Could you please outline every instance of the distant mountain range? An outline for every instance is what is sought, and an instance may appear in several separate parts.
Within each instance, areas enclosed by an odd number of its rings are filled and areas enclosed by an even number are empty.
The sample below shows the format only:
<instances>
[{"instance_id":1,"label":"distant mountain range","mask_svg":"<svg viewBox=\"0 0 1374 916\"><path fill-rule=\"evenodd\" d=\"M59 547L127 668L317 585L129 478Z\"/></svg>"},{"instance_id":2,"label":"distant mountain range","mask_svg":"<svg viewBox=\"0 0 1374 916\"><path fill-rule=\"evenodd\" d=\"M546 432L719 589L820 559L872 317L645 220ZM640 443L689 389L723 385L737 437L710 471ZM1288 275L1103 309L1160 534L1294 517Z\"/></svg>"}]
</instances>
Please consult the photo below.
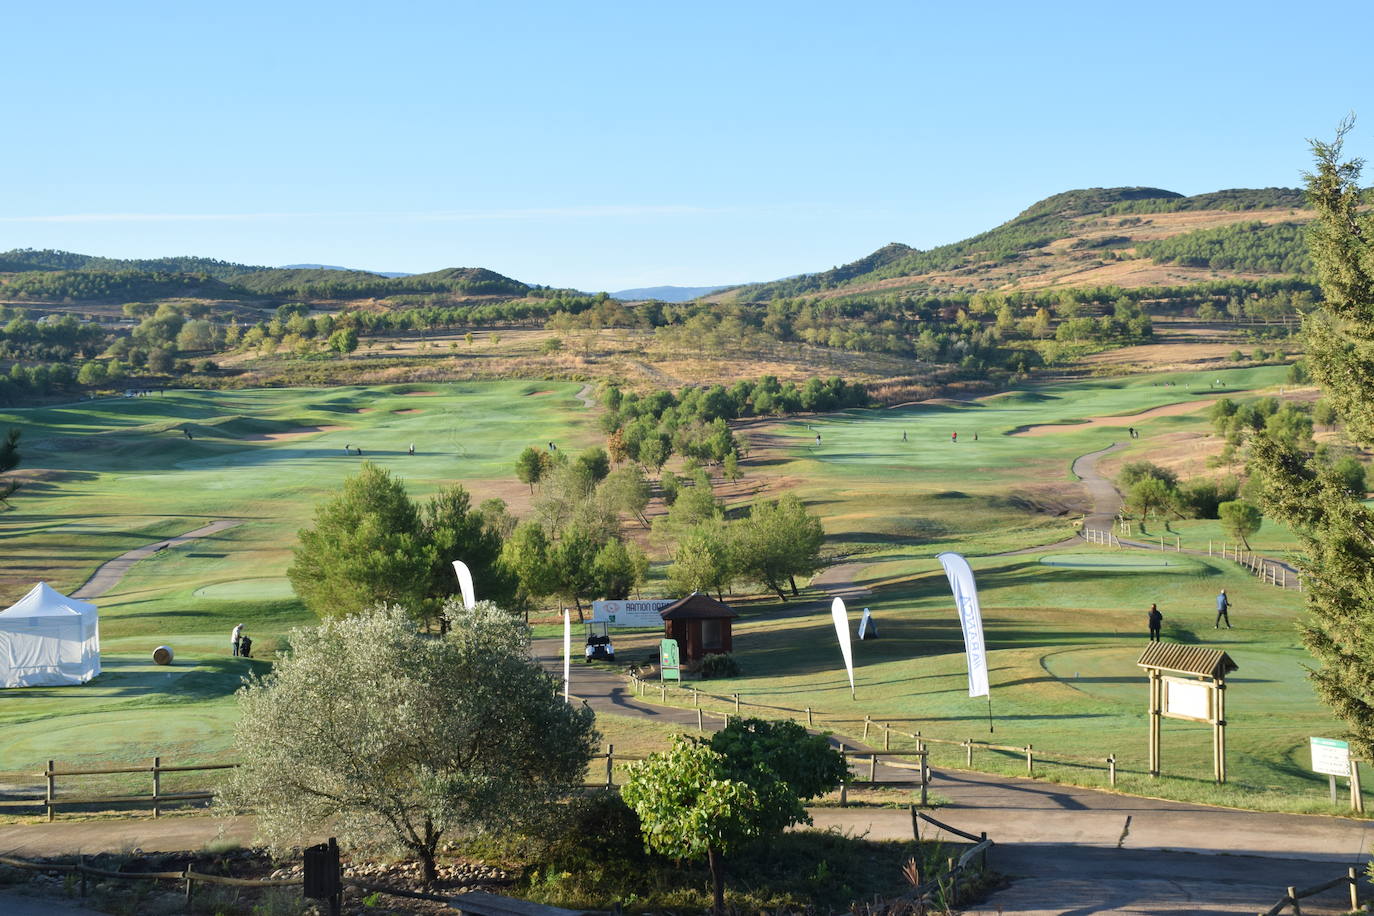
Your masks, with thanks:
<instances>
[{"instance_id":1,"label":"distant mountain range","mask_svg":"<svg viewBox=\"0 0 1374 916\"><path fill-rule=\"evenodd\" d=\"M653 300L668 302L680 302L693 300L721 290L731 288L730 283L713 286L689 287L668 285L652 287L627 289L609 293L612 297L626 301Z\"/></svg>"},{"instance_id":2,"label":"distant mountain range","mask_svg":"<svg viewBox=\"0 0 1374 916\"><path fill-rule=\"evenodd\" d=\"M413 276L413 273L405 272L371 271L359 270L340 266L319 264L293 264L282 266L282 269L303 270L324 270L366 273L389 278L393 278Z\"/></svg>"}]
</instances>

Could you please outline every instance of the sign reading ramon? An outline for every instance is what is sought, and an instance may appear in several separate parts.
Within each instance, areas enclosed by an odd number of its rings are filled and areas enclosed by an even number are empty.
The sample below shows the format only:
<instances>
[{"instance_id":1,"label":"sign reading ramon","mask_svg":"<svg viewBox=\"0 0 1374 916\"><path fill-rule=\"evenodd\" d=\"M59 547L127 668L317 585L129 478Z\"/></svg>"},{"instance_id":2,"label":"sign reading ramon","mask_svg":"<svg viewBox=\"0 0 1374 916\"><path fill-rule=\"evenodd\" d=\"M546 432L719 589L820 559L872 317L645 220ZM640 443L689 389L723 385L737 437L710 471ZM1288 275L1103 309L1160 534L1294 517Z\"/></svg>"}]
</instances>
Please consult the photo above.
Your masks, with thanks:
<instances>
[{"instance_id":1,"label":"sign reading ramon","mask_svg":"<svg viewBox=\"0 0 1374 916\"><path fill-rule=\"evenodd\" d=\"M647 627L662 628L663 622L659 612L665 607L674 603L674 599L656 599L654 600L597 600L593 602L592 622L603 622L612 627Z\"/></svg>"},{"instance_id":2,"label":"sign reading ramon","mask_svg":"<svg viewBox=\"0 0 1374 916\"><path fill-rule=\"evenodd\" d=\"M1156 777L1160 774L1160 718L1171 718L1210 724L1213 729L1214 751L1214 779L1219 783L1226 782L1225 738L1225 676L1238 668L1226 653L1217 650L1152 642L1137 661L1138 666L1145 669L1149 678L1149 774Z\"/></svg>"}]
</instances>

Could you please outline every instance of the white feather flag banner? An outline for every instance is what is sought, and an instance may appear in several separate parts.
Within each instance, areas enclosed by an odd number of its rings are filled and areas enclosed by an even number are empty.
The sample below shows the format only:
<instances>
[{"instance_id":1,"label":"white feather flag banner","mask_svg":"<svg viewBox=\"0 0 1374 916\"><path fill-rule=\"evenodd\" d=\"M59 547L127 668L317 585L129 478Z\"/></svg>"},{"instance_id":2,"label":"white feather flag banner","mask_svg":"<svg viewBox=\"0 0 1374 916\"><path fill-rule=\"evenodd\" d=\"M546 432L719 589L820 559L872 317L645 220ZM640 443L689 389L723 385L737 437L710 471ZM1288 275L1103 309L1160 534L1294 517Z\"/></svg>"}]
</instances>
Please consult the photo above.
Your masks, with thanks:
<instances>
[{"instance_id":1,"label":"white feather flag banner","mask_svg":"<svg viewBox=\"0 0 1374 916\"><path fill-rule=\"evenodd\" d=\"M467 565L461 560L454 560L452 564L459 582L464 605L470 611L475 605L475 590L471 572Z\"/></svg>"},{"instance_id":2,"label":"white feather flag banner","mask_svg":"<svg viewBox=\"0 0 1374 916\"><path fill-rule=\"evenodd\" d=\"M845 604L842 599L837 597L832 601L832 616L851 688L851 697L854 697L854 679L851 641Z\"/></svg>"},{"instance_id":3,"label":"white feather flag banner","mask_svg":"<svg viewBox=\"0 0 1374 916\"><path fill-rule=\"evenodd\" d=\"M986 651L976 586L971 568L963 556L947 552L937 556L949 579L960 617L966 649L970 697L989 696L989 686Z\"/></svg>"}]
</instances>

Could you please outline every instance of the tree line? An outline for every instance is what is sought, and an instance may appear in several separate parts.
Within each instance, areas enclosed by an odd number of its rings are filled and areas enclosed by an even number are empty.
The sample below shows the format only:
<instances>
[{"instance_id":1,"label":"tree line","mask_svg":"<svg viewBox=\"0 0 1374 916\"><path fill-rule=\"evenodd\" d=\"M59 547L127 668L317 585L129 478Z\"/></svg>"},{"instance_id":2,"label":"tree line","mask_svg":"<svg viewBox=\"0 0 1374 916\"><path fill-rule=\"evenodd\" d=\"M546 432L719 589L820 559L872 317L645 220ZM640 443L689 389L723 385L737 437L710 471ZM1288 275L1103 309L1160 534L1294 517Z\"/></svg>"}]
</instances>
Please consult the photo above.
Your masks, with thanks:
<instances>
[{"instance_id":1,"label":"tree line","mask_svg":"<svg viewBox=\"0 0 1374 916\"><path fill-rule=\"evenodd\" d=\"M1137 254L1161 264L1172 263L1181 266L1310 276L1314 265L1305 245L1306 227L1292 222L1270 224L1256 221L1209 229L1202 229L1158 240L1141 242L1136 245Z\"/></svg>"}]
</instances>

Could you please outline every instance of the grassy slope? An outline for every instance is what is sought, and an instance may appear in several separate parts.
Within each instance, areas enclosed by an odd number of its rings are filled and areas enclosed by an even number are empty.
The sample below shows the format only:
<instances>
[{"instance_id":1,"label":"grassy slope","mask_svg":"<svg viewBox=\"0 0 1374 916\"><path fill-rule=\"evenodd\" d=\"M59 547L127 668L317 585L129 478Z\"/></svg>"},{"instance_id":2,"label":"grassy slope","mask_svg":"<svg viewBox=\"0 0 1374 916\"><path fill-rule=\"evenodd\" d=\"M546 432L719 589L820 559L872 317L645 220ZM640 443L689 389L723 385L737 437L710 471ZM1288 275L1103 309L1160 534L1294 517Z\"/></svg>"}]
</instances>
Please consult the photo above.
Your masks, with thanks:
<instances>
[{"instance_id":1,"label":"grassy slope","mask_svg":"<svg viewBox=\"0 0 1374 916\"><path fill-rule=\"evenodd\" d=\"M1072 530L1073 516L1050 516L1036 507L1060 505L1072 486L1071 459L1122 437L1119 430L1089 425L1044 438L1008 434L1019 427L1130 413L1214 394L1215 370L1191 375L1091 381L984 399L782 421L756 427L748 475L801 494L825 519L835 551L866 553L862 580L893 582L864 601L882 622L882 639L856 647L860 702L848 701L825 608L812 603L746 605L737 643L747 676L711 688L777 707L818 709L822 723L853 734L863 713L945 738L986 737L986 704L966 698L961 639L934 553L951 548L975 558L992 658L997 741L1121 761L1124 782L1141 791L1279 807L1321 807L1322 783L1303 771L1306 736L1339 731L1305 683L1293 624L1301 598L1261 585L1222 560L1142 553L1133 563L1089 569L1042 563L1036 554L997 558L993 553L1055 541ZM510 384L438 387L449 397L404 397L398 389L248 392L113 403L0 417L30 424L31 443L46 437L50 466L88 469L59 489L31 491L22 512L5 517L6 544L27 557L12 592L59 549L79 557L54 571L55 584L71 588L90 566L138 538L128 525L166 525L182 531L226 514L248 519L213 541L159 555L140 564L102 604L110 675L86 689L21 693L2 713L1 771L57 755L64 759L222 754L240 670L221 655L226 632L242 617L262 636L306 618L293 601L274 598L295 528L308 518L310 507L357 464L339 453L345 440L403 471L417 496L449 478L459 451L466 484L505 479L510 455L528 440L591 438L571 408L573 386ZM1166 613L1166 638L1226 647L1241 665L1231 695L1233 789L1218 794L1201 780L1175 779L1156 784L1131 776L1143 759L1142 682L1133 662L1144 641L1143 611L1153 601ZM1167 722L1166 768L1175 773L1206 775L1207 730ZM1200 415L1147 419L1134 449L1147 458L1155 438L1206 430ZM661 733L609 719L602 729L623 751L649 749ZM1226 392L1266 388L1281 380L1281 367L1221 372ZM348 429L273 442L244 442L233 430L289 430L304 425L343 425ZM1211 598L1223 583L1236 600L1236 631L1211 631ZM158 642L174 643L187 668L156 669L143 663ZM202 430L193 443L153 430L191 420ZM52 526L81 524L106 515L104 530L57 534ZM71 454L66 432L79 428L98 444ZM626 638L624 657L651 643L642 636ZM958 754L936 746L935 762L953 765ZM1096 774L1060 769L1059 778L1095 780ZM421 452L413 459L401 452L412 438ZM1021 766L986 756L981 765Z\"/></svg>"},{"instance_id":2,"label":"grassy slope","mask_svg":"<svg viewBox=\"0 0 1374 916\"><path fill-rule=\"evenodd\" d=\"M1265 586L1221 558L1075 547L1017 556L989 555L1069 535L1076 518L1051 519L1008 503L1005 494L1041 480L1041 496L1067 482L1071 459L1122 438L1122 430L1086 426L1044 438L1005 435L1020 426L1133 412L1206 394L1214 373L1170 376L1168 388L1147 377L1055 386L963 405L926 406L780 423L769 429L762 473L778 475L827 518L827 529L841 546L872 550L859 581L891 583L850 604L853 618L867 605L881 622L881 640L856 644L857 701L851 703L822 594L782 606L773 601L748 605L734 643L746 676L708 685L712 692L783 710L815 709L823 725L857 737L864 714L931 736L1034 746L1043 752L1102 758L1115 753L1131 790L1187 799L1285 809L1327 810L1324 779L1306 772L1307 737L1341 732L1304 679L1309 657L1299 644L1294 623L1301 610L1301 594ZM1166 616L1166 640L1223 648L1240 664L1228 698L1231 786L1220 791L1210 786L1210 734L1207 728L1166 721L1165 766L1176 778L1153 782L1142 776L1145 749L1144 682L1134 662L1145 643L1145 609L1157 602ZM991 659L996 734L988 735L986 701L967 698L962 639L945 578L933 556L944 549L970 555L978 580ZM1205 417L1195 414L1144 420L1135 457L1149 458L1152 437L1207 433ZM1227 391L1263 388L1281 381L1281 368L1222 372ZM1213 596L1224 586L1235 600L1234 630L1213 631ZM983 753L977 764L1023 773L1023 760ZM1105 783L1105 773L1060 766L1056 778ZM631 636L620 651L630 662L652 646L649 638ZM1206 548L1207 522L1184 534L1184 547ZM963 752L936 745L933 760L954 766ZM1084 555L1105 558L1107 565L1084 568ZM817 450L812 427L823 435Z\"/></svg>"},{"instance_id":3,"label":"grassy slope","mask_svg":"<svg viewBox=\"0 0 1374 916\"><path fill-rule=\"evenodd\" d=\"M77 588L100 563L134 547L223 518L242 518L241 525L143 560L110 592L99 600L106 675L86 688L9 692L0 706L0 771L28 765L52 755L91 758L202 755L223 749L241 669L224 657L232 625L244 621L264 657L287 628L310 620L283 579L296 531L311 520L314 505L334 493L361 460L342 454L347 442L404 479L415 498L457 480L477 497L520 494L509 485L512 457L527 444L554 440L572 449L592 441L572 385L549 382L423 386L437 396L406 396L410 387L169 394L166 398L122 399L0 414L0 426L18 425L24 430L25 467L58 471L52 479L31 484L0 519L0 541L7 559L0 576L0 599L11 603L41 577L65 592ZM174 647L178 662L171 670L144 664L160 643ZM275 440L248 440L308 426L342 428ZM189 423L195 438L188 441L175 430ZM169 703L187 714L168 717Z\"/></svg>"}]
</instances>

